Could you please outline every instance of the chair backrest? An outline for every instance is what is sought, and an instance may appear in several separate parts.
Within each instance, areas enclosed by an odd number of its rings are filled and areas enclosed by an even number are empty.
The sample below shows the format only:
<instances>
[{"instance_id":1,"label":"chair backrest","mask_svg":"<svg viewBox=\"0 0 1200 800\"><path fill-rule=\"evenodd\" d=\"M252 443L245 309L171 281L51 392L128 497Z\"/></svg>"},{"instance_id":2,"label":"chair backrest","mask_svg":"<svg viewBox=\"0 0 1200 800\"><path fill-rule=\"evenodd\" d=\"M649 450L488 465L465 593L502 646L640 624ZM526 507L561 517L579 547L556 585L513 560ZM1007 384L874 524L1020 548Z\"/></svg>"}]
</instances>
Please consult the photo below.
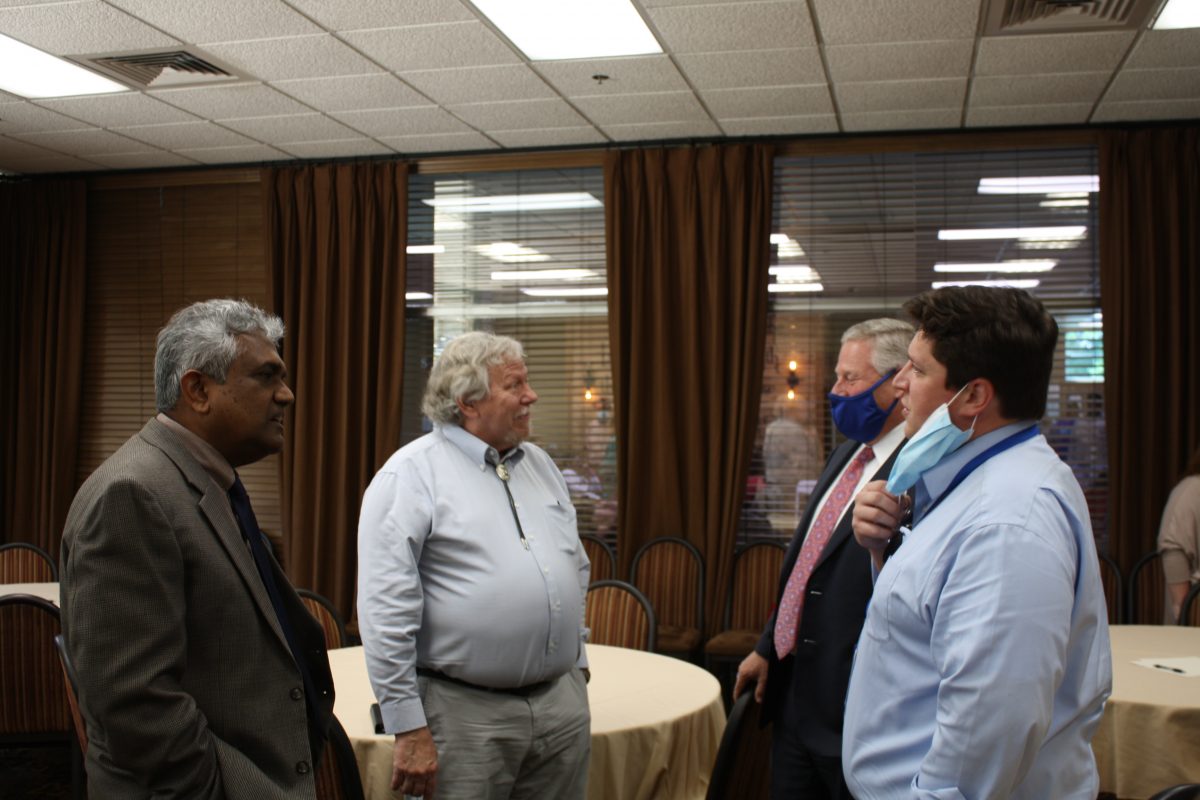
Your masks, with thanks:
<instances>
[{"instance_id":1,"label":"chair backrest","mask_svg":"<svg viewBox=\"0 0 1200 800\"><path fill-rule=\"evenodd\" d=\"M1124 580L1120 569L1116 562L1106 555L1099 552L1099 568L1108 614L1108 621L1110 625L1121 624L1124 619L1123 607L1124 603Z\"/></svg>"},{"instance_id":2,"label":"chair backrest","mask_svg":"<svg viewBox=\"0 0 1200 800\"><path fill-rule=\"evenodd\" d=\"M703 604L704 564L701 554L691 543L677 537L662 537L651 540L641 547L635 555L631 567L630 582L649 598L659 624L704 630Z\"/></svg>"},{"instance_id":3,"label":"chair backrest","mask_svg":"<svg viewBox=\"0 0 1200 800\"><path fill-rule=\"evenodd\" d=\"M1126 606L1126 620L1129 624L1146 625L1162 624L1165 617L1165 580L1161 567L1161 552L1155 551L1145 555L1135 564L1130 573Z\"/></svg>"},{"instance_id":4,"label":"chair backrest","mask_svg":"<svg viewBox=\"0 0 1200 800\"><path fill-rule=\"evenodd\" d=\"M588 588L586 599L585 623L591 632L589 639L591 643L649 651L653 651L656 645L657 631L655 613L649 600L633 586L623 581L607 580L594 583Z\"/></svg>"},{"instance_id":5,"label":"chair backrest","mask_svg":"<svg viewBox=\"0 0 1200 800\"><path fill-rule=\"evenodd\" d=\"M297 593L310 613L321 625L324 631L327 649L336 649L345 647L349 641L344 622L336 608L331 601L318 593L305 589L297 589Z\"/></svg>"},{"instance_id":6,"label":"chair backrest","mask_svg":"<svg viewBox=\"0 0 1200 800\"><path fill-rule=\"evenodd\" d=\"M1191 626L1200 627L1200 582L1191 587L1181 605L1181 609L1178 624L1186 626Z\"/></svg>"},{"instance_id":7,"label":"chair backrest","mask_svg":"<svg viewBox=\"0 0 1200 800\"><path fill-rule=\"evenodd\" d=\"M616 578L615 555L611 547L599 537L593 534L581 534L580 538L591 565L590 581L593 583L604 580L610 580Z\"/></svg>"},{"instance_id":8,"label":"chair backrest","mask_svg":"<svg viewBox=\"0 0 1200 800\"><path fill-rule=\"evenodd\" d=\"M769 617L775 598L781 569L786 550L783 544L776 542L759 542L744 546L735 553L730 593L726 609L725 629L730 630L759 630Z\"/></svg>"},{"instance_id":9,"label":"chair backrest","mask_svg":"<svg viewBox=\"0 0 1200 800\"><path fill-rule=\"evenodd\" d=\"M64 740L72 734L72 724L64 681L64 676L53 638L61 632L59 609L42 598L21 594L0 597L0 724L0 740L12 743Z\"/></svg>"},{"instance_id":10,"label":"chair backrest","mask_svg":"<svg viewBox=\"0 0 1200 800\"><path fill-rule=\"evenodd\" d=\"M1192 783L1194 784L1183 784L1174 786L1161 790L1152 796L1150 800L1200 800L1200 784Z\"/></svg>"},{"instance_id":11,"label":"chair backrest","mask_svg":"<svg viewBox=\"0 0 1200 800\"><path fill-rule=\"evenodd\" d=\"M318 800L364 800L364 792L357 764L351 743L344 729L336 717L332 717L325 748L315 774L316 794Z\"/></svg>"},{"instance_id":12,"label":"chair backrest","mask_svg":"<svg viewBox=\"0 0 1200 800\"><path fill-rule=\"evenodd\" d=\"M51 557L45 550L28 543L9 543L0 546L0 583L46 583L58 581L57 567Z\"/></svg>"},{"instance_id":13,"label":"chair backrest","mask_svg":"<svg viewBox=\"0 0 1200 800\"><path fill-rule=\"evenodd\" d=\"M761 705L754 701L754 691L743 692L733 704L719 747L705 800L725 800L736 797L740 800L766 800L769 796L769 757L771 746L770 727L760 726Z\"/></svg>"},{"instance_id":14,"label":"chair backrest","mask_svg":"<svg viewBox=\"0 0 1200 800\"><path fill-rule=\"evenodd\" d=\"M88 741L85 724L78 703L78 681L73 665L67 652L62 634L57 634L54 638L54 643L59 656L65 680L65 687L69 708L81 754L86 755L88 747Z\"/></svg>"}]
</instances>

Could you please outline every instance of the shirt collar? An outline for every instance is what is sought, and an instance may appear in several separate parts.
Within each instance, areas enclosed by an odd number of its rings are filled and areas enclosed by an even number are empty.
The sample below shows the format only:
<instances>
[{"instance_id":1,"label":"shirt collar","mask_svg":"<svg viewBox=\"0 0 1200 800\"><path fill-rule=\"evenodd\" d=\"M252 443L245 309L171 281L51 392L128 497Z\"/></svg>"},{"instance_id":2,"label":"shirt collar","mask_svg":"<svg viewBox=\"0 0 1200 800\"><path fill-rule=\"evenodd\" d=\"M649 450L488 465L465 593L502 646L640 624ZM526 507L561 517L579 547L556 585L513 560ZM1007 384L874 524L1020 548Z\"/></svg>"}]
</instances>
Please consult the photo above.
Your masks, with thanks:
<instances>
[{"instance_id":1,"label":"shirt collar","mask_svg":"<svg viewBox=\"0 0 1200 800\"><path fill-rule=\"evenodd\" d=\"M442 435L464 453L475 463L480 465L505 463L514 466L524 457L524 450L519 446L512 448L502 455L496 449L458 425L435 425L435 430L440 431Z\"/></svg>"},{"instance_id":2,"label":"shirt collar","mask_svg":"<svg viewBox=\"0 0 1200 800\"><path fill-rule=\"evenodd\" d=\"M1005 425L969 441L920 476L916 485L915 505L920 508L926 508L928 503L936 501L946 490L962 468L973 458L995 444L1035 423L1029 419Z\"/></svg>"},{"instance_id":3,"label":"shirt collar","mask_svg":"<svg viewBox=\"0 0 1200 800\"><path fill-rule=\"evenodd\" d=\"M233 485L236 475L233 467L210 443L161 411L155 418L175 434L189 454L211 475L218 485L227 491Z\"/></svg>"},{"instance_id":4,"label":"shirt collar","mask_svg":"<svg viewBox=\"0 0 1200 800\"><path fill-rule=\"evenodd\" d=\"M870 445L873 451L875 458L882 462L886 461L897 448L903 438L904 432L904 424L898 424L877 440L874 445Z\"/></svg>"}]
</instances>

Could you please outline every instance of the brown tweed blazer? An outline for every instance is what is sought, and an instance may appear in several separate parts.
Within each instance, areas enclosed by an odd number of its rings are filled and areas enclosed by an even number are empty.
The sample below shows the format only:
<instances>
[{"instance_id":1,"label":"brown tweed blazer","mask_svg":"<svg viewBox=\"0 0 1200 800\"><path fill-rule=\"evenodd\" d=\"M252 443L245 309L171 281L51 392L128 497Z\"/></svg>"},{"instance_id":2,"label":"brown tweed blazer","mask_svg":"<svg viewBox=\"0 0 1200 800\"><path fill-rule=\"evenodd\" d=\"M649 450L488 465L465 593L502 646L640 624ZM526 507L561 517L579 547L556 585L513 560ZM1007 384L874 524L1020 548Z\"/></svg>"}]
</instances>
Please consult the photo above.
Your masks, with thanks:
<instances>
[{"instance_id":1,"label":"brown tweed blazer","mask_svg":"<svg viewBox=\"0 0 1200 800\"><path fill-rule=\"evenodd\" d=\"M74 499L65 527L61 555L61 602L63 635L79 676L79 698L89 736L86 769L91 798L289 798L316 798L302 682L252 558L238 528L226 494L169 429L153 418L90 476ZM272 565L299 642L320 696L315 700L323 730L332 714L333 690L321 627L309 615L277 565Z\"/></svg>"}]
</instances>

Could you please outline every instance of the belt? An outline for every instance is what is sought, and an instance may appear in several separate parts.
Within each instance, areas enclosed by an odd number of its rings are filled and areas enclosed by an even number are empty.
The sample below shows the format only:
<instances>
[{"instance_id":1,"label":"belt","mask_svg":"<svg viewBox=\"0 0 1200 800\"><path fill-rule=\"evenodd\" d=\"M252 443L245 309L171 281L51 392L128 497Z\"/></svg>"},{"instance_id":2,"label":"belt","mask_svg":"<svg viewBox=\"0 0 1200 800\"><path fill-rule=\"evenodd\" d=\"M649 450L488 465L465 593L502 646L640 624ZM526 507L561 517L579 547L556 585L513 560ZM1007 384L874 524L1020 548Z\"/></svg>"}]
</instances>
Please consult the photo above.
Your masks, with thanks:
<instances>
[{"instance_id":1,"label":"belt","mask_svg":"<svg viewBox=\"0 0 1200 800\"><path fill-rule=\"evenodd\" d=\"M483 686L450 676L438 670L421 667L417 667L416 671L418 676L439 680L459 685L474 690L498 694L507 694L520 697L526 697L550 685L553 681L544 681L519 687L503 688Z\"/></svg>"}]
</instances>

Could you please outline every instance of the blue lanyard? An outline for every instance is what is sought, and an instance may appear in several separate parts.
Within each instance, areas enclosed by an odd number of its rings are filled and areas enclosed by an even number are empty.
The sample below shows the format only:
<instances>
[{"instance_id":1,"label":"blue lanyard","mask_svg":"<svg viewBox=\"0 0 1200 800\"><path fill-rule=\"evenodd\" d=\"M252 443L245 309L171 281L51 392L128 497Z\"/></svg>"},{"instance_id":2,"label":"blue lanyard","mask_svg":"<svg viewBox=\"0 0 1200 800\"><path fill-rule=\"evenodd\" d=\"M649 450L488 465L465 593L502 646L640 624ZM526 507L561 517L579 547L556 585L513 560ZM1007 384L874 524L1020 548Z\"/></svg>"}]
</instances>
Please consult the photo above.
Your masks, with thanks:
<instances>
[{"instance_id":1,"label":"blue lanyard","mask_svg":"<svg viewBox=\"0 0 1200 800\"><path fill-rule=\"evenodd\" d=\"M1034 424L1016 433L993 445L970 460L957 474L946 489L928 509L922 513L923 520L974 471L989 459L1014 446L1030 439L1038 434L1038 426Z\"/></svg>"}]
</instances>

